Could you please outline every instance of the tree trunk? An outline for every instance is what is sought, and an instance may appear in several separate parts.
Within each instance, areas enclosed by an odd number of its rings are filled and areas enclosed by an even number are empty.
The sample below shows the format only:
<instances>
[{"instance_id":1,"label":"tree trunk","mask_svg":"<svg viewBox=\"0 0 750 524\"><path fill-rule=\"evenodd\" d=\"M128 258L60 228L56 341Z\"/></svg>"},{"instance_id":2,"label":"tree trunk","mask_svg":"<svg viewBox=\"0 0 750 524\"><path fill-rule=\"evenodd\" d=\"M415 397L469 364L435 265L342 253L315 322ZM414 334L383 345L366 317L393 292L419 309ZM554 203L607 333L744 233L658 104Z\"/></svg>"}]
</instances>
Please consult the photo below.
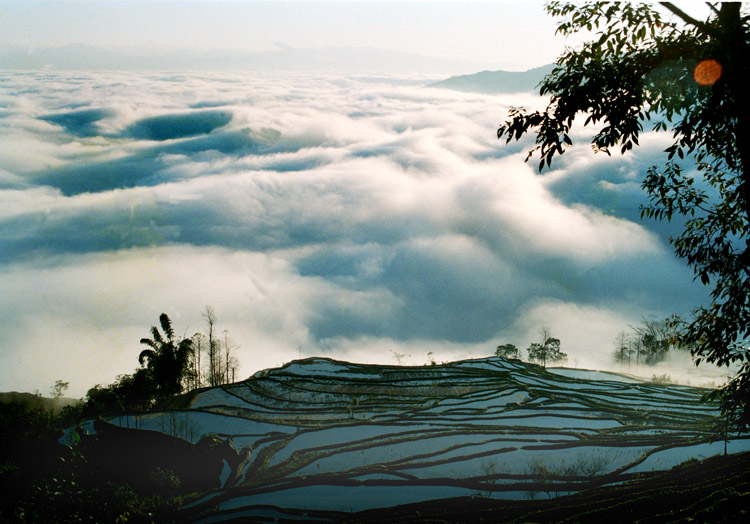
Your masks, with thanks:
<instances>
[{"instance_id":1,"label":"tree trunk","mask_svg":"<svg viewBox=\"0 0 750 524\"><path fill-rule=\"evenodd\" d=\"M741 201L746 220L750 223L750 174L748 168L750 161L750 101L747 95L750 84L750 63L747 59L750 55L750 47L747 42L747 37L741 16L741 2L726 2L721 4L718 16L720 27L720 45L724 55L723 59L726 76L725 80L731 94L731 98L736 106L736 111L733 112L737 119L736 126L736 137L739 156L738 162L741 179L741 183L739 187Z\"/></svg>"}]
</instances>

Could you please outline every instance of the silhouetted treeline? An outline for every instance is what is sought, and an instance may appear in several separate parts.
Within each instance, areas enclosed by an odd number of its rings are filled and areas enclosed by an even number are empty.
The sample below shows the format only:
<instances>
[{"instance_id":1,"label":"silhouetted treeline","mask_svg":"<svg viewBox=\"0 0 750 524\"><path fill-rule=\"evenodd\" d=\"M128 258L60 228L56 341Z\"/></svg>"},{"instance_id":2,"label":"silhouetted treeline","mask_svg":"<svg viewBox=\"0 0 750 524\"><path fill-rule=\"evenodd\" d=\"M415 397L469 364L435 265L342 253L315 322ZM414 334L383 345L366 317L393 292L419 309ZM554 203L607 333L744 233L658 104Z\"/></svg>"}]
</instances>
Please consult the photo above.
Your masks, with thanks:
<instances>
[{"instance_id":1,"label":"silhouetted treeline","mask_svg":"<svg viewBox=\"0 0 750 524\"><path fill-rule=\"evenodd\" d=\"M151 326L151 336L142 338L139 343L147 347L138 354L139 366L133 373L118 375L113 383L108 385L97 385L88 390L81 415L90 418L106 412L143 411L165 404L176 395L204 386L216 386L235 381L238 362L233 353L239 347L230 337L226 329L218 337L216 333L216 315L212 307L206 306L203 315L207 322L208 334L196 333L190 337L178 338L167 314L163 313L159 319L159 327Z\"/></svg>"},{"instance_id":2,"label":"silhouetted treeline","mask_svg":"<svg viewBox=\"0 0 750 524\"><path fill-rule=\"evenodd\" d=\"M623 331L619 333L615 341L615 349L613 356L615 361L624 364L654 365L665 360L671 350L690 350L676 344L677 334L676 325L680 319L674 316L663 320L643 320L640 326L630 326L630 332Z\"/></svg>"},{"instance_id":3,"label":"silhouetted treeline","mask_svg":"<svg viewBox=\"0 0 750 524\"><path fill-rule=\"evenodd\" d=\"M224 330L217 334L217 317L213 307L207 305L202 313L208 328L207 333L196 332L191 339L194 351L191 356L190 371L188 378L190 389L206 386L216 386L234 382L239 364L234 354L239 347L229 335L228 331Z\"/></svg>"},{"instance_id":4,"label":"silhouetted treeline","mask_svg":"<svg viewBox=\"0 0 750 524\"><path fill-rule=\"evenodd\" d=\"M527 349L528 361L541 364L544 368L548 364L563 363L567 361L567 354L560 350L561 343L559 339L551 336L551 330L547 327L543 327L539 330L540 342L531 343ZM497 346L495 354L496 356L508 359L522 359L522 352L513 344L507 343Z\"/></svg>"}]
</instances>

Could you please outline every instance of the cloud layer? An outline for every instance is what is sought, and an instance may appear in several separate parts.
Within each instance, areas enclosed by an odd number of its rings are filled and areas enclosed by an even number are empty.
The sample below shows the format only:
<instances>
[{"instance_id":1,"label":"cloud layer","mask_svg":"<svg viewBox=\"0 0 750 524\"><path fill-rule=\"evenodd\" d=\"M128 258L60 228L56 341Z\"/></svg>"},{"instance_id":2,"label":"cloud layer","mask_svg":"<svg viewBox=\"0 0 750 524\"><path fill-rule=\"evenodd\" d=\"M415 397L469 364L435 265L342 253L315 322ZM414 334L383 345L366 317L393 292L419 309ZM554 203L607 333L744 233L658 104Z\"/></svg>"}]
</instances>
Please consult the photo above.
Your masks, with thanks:
<instances>
[{"instance_id":1,"label":"cloud layer","mask_svg":"<svg viewBox=\"0 0 750 524\"><path fill-rule=\"evenodd\" d=\"M213 304L220 323L239 343L243 375L302 355L321 354L376 362L392 360L391 350L413 355L407 361L423 364L430 350L440 359L486 355L504 341L526 347L542 324L552 327L567 352L583 365L607 366L615 333L644 317L687 312L706 296L666 243L666 228L637 221L640 175L663 147L658 136L628 158L594 158L586 146L571 150L550 174L540 177L523 160L528 142L506 146L493 137L509 105L537 104L535 97L468 94L424 87L435 78L325 76L301 74L30 73L4 75L0 84L0 277L0 329L8 335L1 342L0 390L46 388L58 378L71 381L74 394L135 367L139 340L164 310L188 334L202 329L200 310Z\"/></svg>"}]
</instances>

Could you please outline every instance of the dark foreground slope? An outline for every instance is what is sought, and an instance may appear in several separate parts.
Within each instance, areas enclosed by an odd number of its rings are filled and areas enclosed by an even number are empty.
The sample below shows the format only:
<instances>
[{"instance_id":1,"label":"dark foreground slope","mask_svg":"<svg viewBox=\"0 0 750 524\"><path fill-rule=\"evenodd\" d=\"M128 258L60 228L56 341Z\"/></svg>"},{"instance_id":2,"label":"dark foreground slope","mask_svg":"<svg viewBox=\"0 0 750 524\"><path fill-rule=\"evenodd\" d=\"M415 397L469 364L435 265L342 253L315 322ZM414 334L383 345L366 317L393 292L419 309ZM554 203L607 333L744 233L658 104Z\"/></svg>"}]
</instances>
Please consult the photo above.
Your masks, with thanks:
<instances>
[{"instance_id":1,"label":"dark foreground slope","mask_svg":"<svg viewBox=\"0 0 750 524\"><path fill-rule=\"evenodd\" d=\"M691 461L665 472L644 474L643 478L618 485L603 487L553 499L512 501L483 498L456 498L364 511L339 519L338 523L456 523L490 522L497 523L631 523L741 523L750 520L750 452L733 455L713 457L702 461Z\"/></svg>"}]
</instances>

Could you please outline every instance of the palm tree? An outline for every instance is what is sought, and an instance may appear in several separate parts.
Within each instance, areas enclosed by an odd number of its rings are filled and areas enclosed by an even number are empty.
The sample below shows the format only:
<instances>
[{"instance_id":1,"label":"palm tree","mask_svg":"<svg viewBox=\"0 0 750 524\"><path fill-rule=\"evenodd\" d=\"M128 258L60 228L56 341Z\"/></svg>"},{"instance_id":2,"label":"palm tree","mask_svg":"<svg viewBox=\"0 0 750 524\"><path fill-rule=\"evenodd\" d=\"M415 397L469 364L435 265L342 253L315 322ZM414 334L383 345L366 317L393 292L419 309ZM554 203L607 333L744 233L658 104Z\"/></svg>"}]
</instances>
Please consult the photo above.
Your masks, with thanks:
<instances>
[{"instance_id":1,"label":"palm tree","mask_svg":"<svg viewBox=\"0 0 750 524\"><path fill-rule=\"evenodd\" d=\"M171 321L166 314L162 313L159 318L163 334L157 328L152 326L151 330L152 338L141 338L140 343L150 347L141 351L139 355L139 362L143 367L146 362L146 367L153 382L154 394L157 400L165 399L183 392L183 380L190 372L190 359L193 352L192 341L188 338L176 340Z\"/></svg>"}]
</instances>

